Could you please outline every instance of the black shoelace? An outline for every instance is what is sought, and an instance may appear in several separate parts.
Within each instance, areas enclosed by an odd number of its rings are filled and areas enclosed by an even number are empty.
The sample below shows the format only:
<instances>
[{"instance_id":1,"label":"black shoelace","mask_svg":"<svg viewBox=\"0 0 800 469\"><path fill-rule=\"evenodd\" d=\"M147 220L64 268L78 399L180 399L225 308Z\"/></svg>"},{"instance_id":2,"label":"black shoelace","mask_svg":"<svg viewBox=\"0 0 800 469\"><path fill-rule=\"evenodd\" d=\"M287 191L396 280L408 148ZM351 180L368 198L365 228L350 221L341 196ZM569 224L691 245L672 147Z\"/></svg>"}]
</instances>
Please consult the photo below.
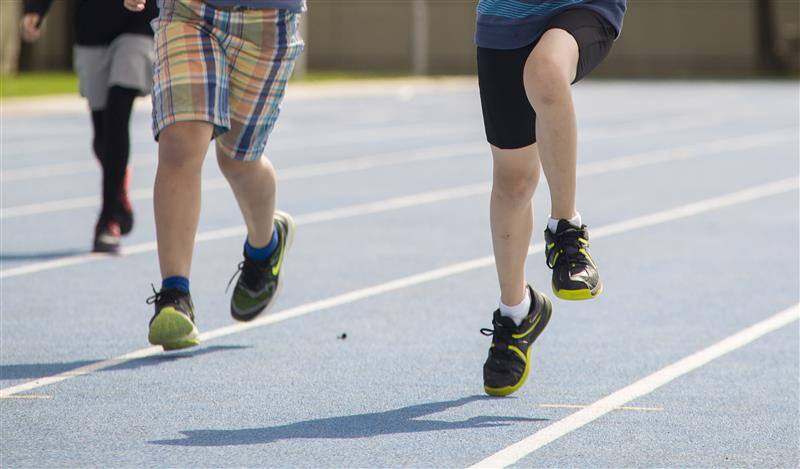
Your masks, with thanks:
<instances>
[{"instance_id":1,"label":"black shoelace","mask_svg":"<svg viewBox=\"0 0 800 469\"><path fill-rule=\"evenodd\" d=\"M230 279L226 288L226 293L230 286L238 276L243 284L249 289L255 291L263 289L267 280L267 276L265 270L271 267L268 260L261 262L252 260L245 258L245 260L239 263L237 270Z\"/></svg>"},{"instance_id":2,"label":"black shoelace","mask_svg":"<svg viewBox=\"0 0 800 469\"><path fill-rule=\"evenodd\" d=\"M579 264L582 265L590 265L590 261L587 258L580 250L583 246L579 238L587 239L586 231L582 229L568 229L554 236L554 246L551 250L546 260L548 267L553 269L567 261L570 267L574 267Z\"/></svg>"},{"instance_id":3,"label":"black shoelace","mask_svg":"<svg viewBox=\"0 0 800 469\"><path fill-rule=\"evenodd\" d=\"M156 291L155 287L151 284L152 289L154 294L146 299L146 304L152 304L156 303L163 304L178 304L178 301L181 296L181 292L177 290L173 289L169 289L158 291Z\"/></svg>"},{"instance_id":4,"label":"black shoelace","mask_svg":"<svg viewBox=\"0 0 800 469\"><path fill-rule=\"evenodd\" d=\"M480 333L485 336L494 336L493 343L496 345L489 350L493 357L509 357L512 353L508 348L513 339L512 334L513 334L513 330L498 323L493 321L494 329L484 328L480 329Z\"/></svg>"}]
</instances>

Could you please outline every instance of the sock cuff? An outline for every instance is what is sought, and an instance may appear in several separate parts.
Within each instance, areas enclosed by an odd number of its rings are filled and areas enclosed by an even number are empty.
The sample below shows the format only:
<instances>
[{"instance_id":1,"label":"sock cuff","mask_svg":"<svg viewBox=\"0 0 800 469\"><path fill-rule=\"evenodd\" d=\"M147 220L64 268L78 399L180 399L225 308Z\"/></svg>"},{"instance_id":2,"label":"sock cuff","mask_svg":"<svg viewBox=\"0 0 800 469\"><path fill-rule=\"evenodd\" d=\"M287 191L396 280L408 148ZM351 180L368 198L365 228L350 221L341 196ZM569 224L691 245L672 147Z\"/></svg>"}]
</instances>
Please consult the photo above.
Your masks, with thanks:
<instances>
[{"instance_id":1,"label":"sock cuff","mask_svg":"<svg viewBox=\"0 0 800 469\"><path fill-rule=\"evenodd\" d=\"M518 325L521 323L528 314L533 301L534 301L527 286L526 285L523 300L517 305L512 306L506 305L501 301L499 310L502 316L509 317Z\"/></svg>"},{"instance_id":2,"label":"sock cuff","mask_svg":"<svg viewBox=\"0 0 800 469\"><path fill-rule=\"evenodd\" d=\"M266 260L275 250L277 248L279 239L277 230L273 229L272 237L270 241L266 246L260 247L255 247L251 245L248 239L245 240L244 247L245 255L249 258L255 260Z\"/></svg>"},{"instance_id":3,"label":"sock cuff","mask_svg":"<svg viewBox=\"0 0 800 469\"><path fill-rule=\"evenodd\" d=\"M161 289L178 289L183 291L189 294L189 289L190 283L188 278L181 276L173 276L162 279Z\"/></svg>"},{"instance_id":4,"label":"sock cuff","mask_svg":"<svg viewBox=\"0 0 800 469\"><path fill-rule=\"evenodd\" d=\"M576 215L572 218L566 219L569 223L578 228L582 227L582 221L581 214L576 211ZM548 221L547 226L549 230L554 234L557 230L558 224L560 220L556 219L551 216Z\"/></svg>"}]
</instances>

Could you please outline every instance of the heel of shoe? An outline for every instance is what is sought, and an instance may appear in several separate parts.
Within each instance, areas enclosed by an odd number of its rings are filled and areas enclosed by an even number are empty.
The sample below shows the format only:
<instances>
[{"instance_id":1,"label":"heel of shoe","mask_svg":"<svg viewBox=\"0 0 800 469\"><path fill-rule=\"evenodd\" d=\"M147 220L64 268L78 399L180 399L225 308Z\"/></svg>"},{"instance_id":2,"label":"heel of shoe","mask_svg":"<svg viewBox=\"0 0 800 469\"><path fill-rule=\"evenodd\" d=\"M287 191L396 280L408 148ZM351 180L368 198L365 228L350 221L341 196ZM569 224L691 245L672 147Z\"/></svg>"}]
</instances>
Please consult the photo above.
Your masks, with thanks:
<instances>
[{"instance_id":1,"label":"heel of shoe","mask_svg":"<svg viewBox=\"0 0 800 469\"><path fill-rule=\"evenodd\" d=\"M150 326L148 337L149 342L154 345L160 345L166 350L175 350L199 345L198 332L195 326L190 319L183 314L172 307L164 307L153 320Z\"/></svg>"}]
</instances>

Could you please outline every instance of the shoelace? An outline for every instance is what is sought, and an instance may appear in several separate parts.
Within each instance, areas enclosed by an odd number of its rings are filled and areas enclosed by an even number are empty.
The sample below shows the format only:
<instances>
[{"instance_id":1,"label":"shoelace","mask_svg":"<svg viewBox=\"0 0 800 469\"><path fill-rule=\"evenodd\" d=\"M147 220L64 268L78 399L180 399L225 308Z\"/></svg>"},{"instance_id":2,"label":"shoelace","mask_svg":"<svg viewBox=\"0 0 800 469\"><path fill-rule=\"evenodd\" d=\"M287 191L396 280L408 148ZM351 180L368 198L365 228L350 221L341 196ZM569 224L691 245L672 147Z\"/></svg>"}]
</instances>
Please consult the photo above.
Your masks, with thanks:
<instances>
[{"instance_id":1,"label":"shoelace","mask_svg":"<svg viewBox=\"0 0 800 469\"><path fill-rule=\"evenodd\" d=\"M230 279L226 287L226 293L229 289L229 288L235 279L239 276L243 284L248 288L252 290L260 290L266 281L266 277L263 273L264 266L255 261L245 259L244 261L240 262L236 270ZM266 267L269 267L269 264L265 262Z\"/></svg>"},{"instance_id":2,"label":"shoelace","mask_svg":"<svg viewBox=\"0 0 800 469\"><path fill-rule=\"evenodd\" d=\"M146 304L162 303L166 303L177 304L179 296L178 292L169 289L165 290L157 291L151 283L151 288L154 294L146 299Z\"/></svg>"},{"instance_id":3,"label":"shoelace","mask_svg":"<svg viewBox=\"0 0 800 469\"><path fill-rule=\"evenodd\" d=\"M587 258L580 250L583 246L579 238L587 239L586 231L582 229L568 229L554 236L554 245L546 259L547 266L552 269L565 262L569 262L570 267L574 267L577 264L586 265L590 265L590 261Z\"/></svg>"},{"instance_id":4,"label":"shoelace","mask_svg":"<svg viewBox=\"0 0 800 469\"><path fill-rule=\"evenodd\" d=\"M508 346L512 340L513 330L494 321L493 322L494 329L484 328L480 329L480 333L485 336L494 336L495 347L492 347L490 350L493 355L497 354L508 357L513 353L508 348Z\"/></svg>"}]
</instances>

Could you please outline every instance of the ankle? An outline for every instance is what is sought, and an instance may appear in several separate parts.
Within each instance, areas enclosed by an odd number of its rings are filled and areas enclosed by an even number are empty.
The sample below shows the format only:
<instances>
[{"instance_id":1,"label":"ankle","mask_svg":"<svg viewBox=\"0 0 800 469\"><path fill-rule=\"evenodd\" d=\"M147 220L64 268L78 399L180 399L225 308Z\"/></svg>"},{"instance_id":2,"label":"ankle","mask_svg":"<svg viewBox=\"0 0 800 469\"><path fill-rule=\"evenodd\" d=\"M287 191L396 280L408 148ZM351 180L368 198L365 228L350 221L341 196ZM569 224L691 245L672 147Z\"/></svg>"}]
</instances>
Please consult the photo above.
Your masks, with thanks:
<instances>
[{"instance_id":1,"label":"ankle","mask_svg":"<svg viewBox=\"0 0 800 469\"><path fill-rule=\"evenodd\" d=\"M572 225L579 228L582 226L582 219L580 214L576 210L574 213L575 215L569 218L558 218L551 215L548 221L547 227L552 233L556 233L559 222L561 219L568 221Z\"/></svg>"},{"instance_id":2,"label":"ankle","mask_svg":"<svg viewBox=\"0 0 800 469\"><path fill-rule=\"evenodd\" d=\"M529 290L526 285L522 299L517 305L506 305L501 299L499 307L500 313L503 316L511 318L518 326L528 314L530 310L532 299Z\"/></svg>"}]
</instances>

